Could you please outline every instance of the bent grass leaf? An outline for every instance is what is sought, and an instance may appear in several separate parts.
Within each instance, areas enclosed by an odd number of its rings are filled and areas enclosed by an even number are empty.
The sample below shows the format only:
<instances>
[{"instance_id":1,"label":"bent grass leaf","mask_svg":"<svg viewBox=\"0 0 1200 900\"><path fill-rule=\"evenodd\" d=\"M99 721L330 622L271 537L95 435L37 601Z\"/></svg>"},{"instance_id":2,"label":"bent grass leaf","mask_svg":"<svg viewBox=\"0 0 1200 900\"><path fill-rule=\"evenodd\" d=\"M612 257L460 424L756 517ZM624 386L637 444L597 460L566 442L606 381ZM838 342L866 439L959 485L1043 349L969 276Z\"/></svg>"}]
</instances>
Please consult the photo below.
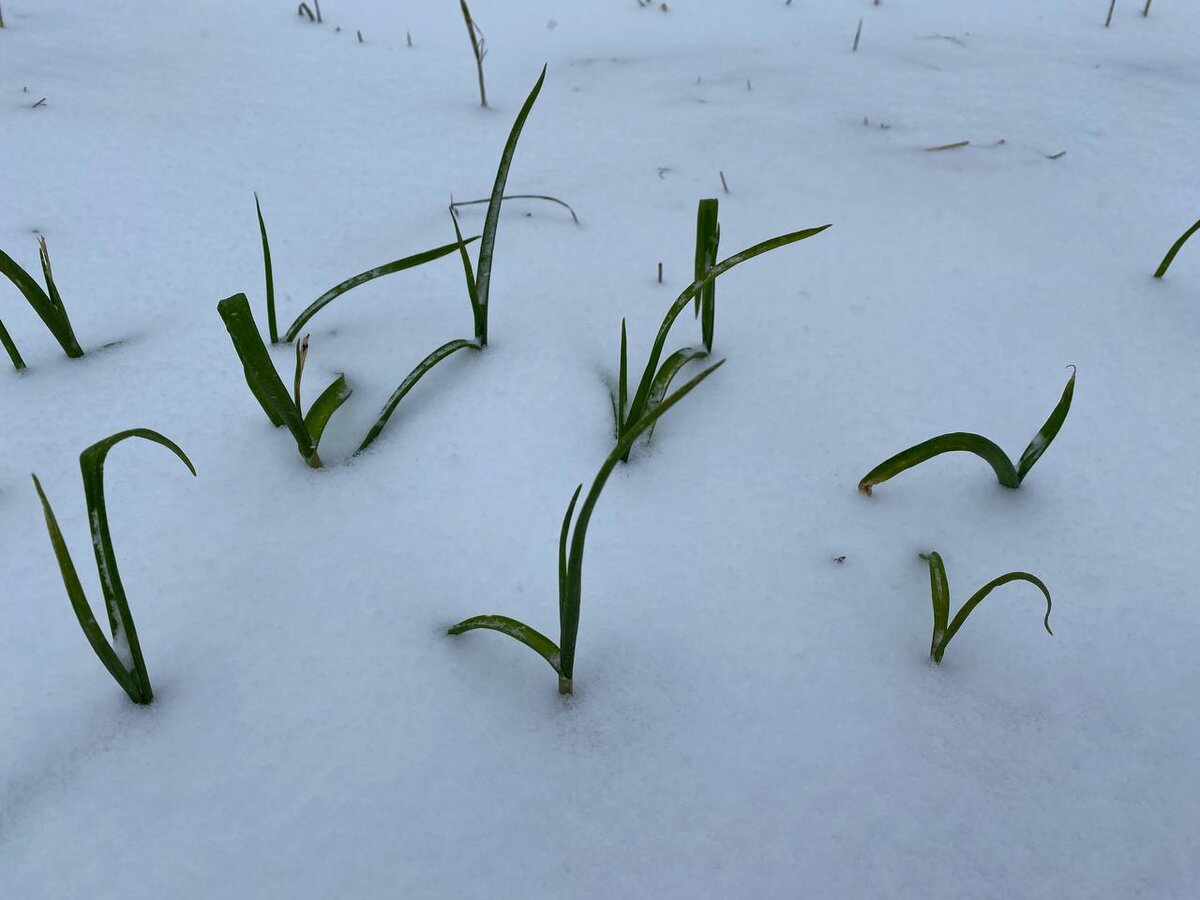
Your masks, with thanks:
<instances>
[{"instance_id":1,"label":"bent grass leaf","mask_svg":"<svg viewBox=\"0 0 1200 900\"><path fill-rule=\"evenodd\" d=\"M288 329L284 337L285 342L292 343L310 319L335 299L355 287L374 279L428 263L454 252L460 248L460 242L455 242L393 261L366 271L345 280L327 291L309 305L296 319ZM464 242L469 244L478 238L472 237Z\"/></svg>"},{"instance_id":2,"label":"bent grass leaf","mask_svg":"<svg viewBox=\"0 0 1200 900\"><path fill-rule=\"evenodd\" d=\"M496 234L506 183L521 132L544 83L547 70L545 66L518 114L502 152L493 188L486 211L475 276L476 288L475 303L481 312L481 322L477 324L476 337L481 347L487 345L487 314Z\"/></svg>"},{"instance_id":3,"label":"bent grass leaf","mask_svg":"<svg viewBox=\"0 0 1200 900\"><path fill-rule=\"evenodd\" d=\"M471 630L480 629L495 630L514 638L532 649L545 659L555 671L561 675L559 648L551 640L529 626L514 619L498 615L482 615L465 620L450 628L447 632L452 635L459 635Z\"/></svg>"},{"instance_id":4,"label":"bent grass leaf","mask_svg":"<svg viewBox=\"0 0 1200 900\"><path fill-rule=\"evenodd\" d=\"M480 350L480 345L473 341L464 339L456 339L441 346L431 353L409 373L393 393L385 405L381 414L355 453L360 453L369 447L380 434L398 405L407 393L416 385L418 381L438 363L455 352L465 349Z\"/></svg>"},{"instance_id":5,"label":"bent grass leaf","mask_svg":"<svg viewBox=\"0 0 1200 900\"><path fill-rule=\"evenodd\" d=\"M1176 256L1188 239L1200 229L1200 219L1181 235L1181 236L1171 247L1155 272L1154 277L1160 279L1165 275Z\"/></svg>"},{"instance_id":6,"label":"bent grass leaf","mask_svg":"<svg viewBox=\"0 0 1200 900\"><path fill-rule=\"evenodd\" d=\"M325 427L332 416L350 396L353 392L347 383L344 374L338 374L335 380L318 397L304 417L304 421L314 444L319 446Z\"/></svg>"},{"instance_id":7,"label":"bent grass leaf","mask_svg":"<svg viewBox=\"0 0 1200 900\"><path fill-rule=\"evenodd\" d=\"M873 468L859 482L858 489L869 496L874 487L917 465L947 452L968 452L980 457L991 465L1000 485L1012 489L1017 488L1060 431L1071 406L1076 376L1072 365L1072 373L1060 399L1047 420L1021 455L1018 465L1014 465L1005 452L995 442L975 433L955 432L932 438L899 452Z\"/></svg>"},{"instance_id":8,"label":"bent grass leaf","mask_svg":"<svg viewBox=\"0 0 1200 900\"><path fill-rule=\"evenodd\" d=\"M195 468L182 449L168 438L150 429L139 428L120 432L86 448L80 455L80 465L95 557L112 636L111 642L103 636L88 603L55 516L36 475L32 478L42 504L50 538L71 604L87 640L105 667L135 703L149 704L153 695L134 621L120 576L106 512L103 478L103 466L108 453L116 444L129 438L139 438L162 445L176 454L195 477Z\"/></svg>"},{"instance_id":9,"label":"bent grass leaf","mask_svg":"<svg viewBox=\"0 0 1200 900\"><path fill-rule=\"evenodd\" d=\"M996 588L1014 581L1025 581L1035 586L1045 598L1047 603L1043 626L1048 634L1053 635L1049 622L1052 605L1051 595L1046 585L1038 577L1026 572L1016 571L1007 573L992 580L979 589L960 609L952 621L947 624L950 600L948 583L943 560L936 551L921 556L929 563L934 620L934 630L930 654L935 664L940 664L947 646L977 606Z\"/></svg>"}]
</instances>

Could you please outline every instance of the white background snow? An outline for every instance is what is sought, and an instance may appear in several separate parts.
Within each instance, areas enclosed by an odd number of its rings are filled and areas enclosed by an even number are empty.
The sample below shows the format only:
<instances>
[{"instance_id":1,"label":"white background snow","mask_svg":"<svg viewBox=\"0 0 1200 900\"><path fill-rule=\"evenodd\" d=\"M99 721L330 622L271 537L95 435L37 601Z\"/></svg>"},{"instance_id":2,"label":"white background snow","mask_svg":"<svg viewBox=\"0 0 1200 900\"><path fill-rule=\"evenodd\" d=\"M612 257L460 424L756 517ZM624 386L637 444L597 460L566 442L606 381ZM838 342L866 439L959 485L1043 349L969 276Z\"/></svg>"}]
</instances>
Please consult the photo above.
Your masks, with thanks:
<instances>
[{"instance_id":1,"label":"white background snow","mask_svg":"<svg viewBox=\"0 0 1200 900\"><path fill-rule=\"evenodd\" d=\"M1105 1L837 0L670 0L668 13L626 0L472 0L490 49L485 63L492 109L483 111L456 1L325 0L322 27L297 18L289 1L5 0L0 45L0 246L36 272L35 232L45 235L85 359L68 361L10 283L0 284L0 311L30 369L0 374L0 894L12 898L478 898L755 897L1188 898L1200 886L1200 626L1196 568L1200 407L1200 244L1186 246L1163 282L1149 277L1167 247L1200 213L1200 4L1122 0L1107 31ZM252 400L215 304L245 290L266 327L254 190L264 203L283 323L342 277L453 239L446 202L487 196L510 123L544 62L549 74L518 148L508 190L562 196L580 212L579 228L556 206L512 202L503 208L492 292L490 347L446 361L405 400L370 454L314 473ZM545 661L494 632L447 638L447 625L480 612L506 613L557 636L556 545L561 516L575 484L589 480L613 443L609 396L624 316L637 371L665 309L690 279L697 199L720 196L723 256L777 233L834 222L827 233L741 266L718 284L715 353L729 363L677 407L604 492L588 537L575 697L560 699ZM307 396L344 370L356 394L330 424L321 455L343 463L401 377L438 343L472 334L460 265L454 256L347 293L312 321ZM122 443L105 470L114 539L157 699L133 706L89 651L68 604L28 473L40 475L98 611L77 453L109 433L137 425L157 429L183 445L200 477L148 442ZM1070 363L1078 366L1077 400L1061 434L1019 491L1004 490L977 458L944 456L861 496L857 478L894 451L943 431L981 431L1017 456L1059 398ZM955 603L1010 568L1038 573L1055 595L1049 638L1034 589L1008 585L981 606L933 668L926 549L944 554ZM668 350L699 340L690 313L679 320ZM461 221L477 234L483 208L470 207Z\"/></svg>"}]
</instances>

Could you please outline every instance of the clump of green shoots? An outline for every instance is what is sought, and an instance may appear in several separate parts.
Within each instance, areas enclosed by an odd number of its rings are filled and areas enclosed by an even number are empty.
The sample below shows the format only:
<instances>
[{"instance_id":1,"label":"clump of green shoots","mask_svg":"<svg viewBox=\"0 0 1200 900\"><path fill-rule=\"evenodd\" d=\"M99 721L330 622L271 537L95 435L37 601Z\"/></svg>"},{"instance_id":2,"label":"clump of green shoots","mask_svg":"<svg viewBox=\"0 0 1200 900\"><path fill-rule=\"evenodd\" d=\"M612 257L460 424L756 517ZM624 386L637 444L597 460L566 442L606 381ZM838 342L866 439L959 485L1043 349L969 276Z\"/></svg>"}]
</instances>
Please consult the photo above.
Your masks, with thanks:
<instances>
[{"instance_id":1,"label":"clump of green shoots","mask_svg":"<svg viewBox=\"0 0 1200 900\"><path fill-rule=\"evenodd\" d=\"M85 355L77 341L66 310L54 280L46 240L42 237L38 237L39 257L47 288L43 290L32 277L7 254L0 249L0 272L16 286L58 342L68 357L76 359ZM16 346L8 332L0 321L0 340L16 370L25 369L25 364Z\"/></svg>"},{"instance_id":2,"label":"clump of green shoots","mask_svg":"<svg viewBox=\"0 0 1200 900\"><path fill-rule=\"evenodd\" d=\"M949 618L950 596L948 581L943 561L937 551L919 555L928 563L931 582L931 593L934 619L930 655L935 664L941 664L946 647L965 622L973 610L996 588L1013 581L1026 581L1038 588L1045 597L1047 606L1043 623L1047 633L1053 635L1049 625L1051 598L1047 587L1040 579L1029 573L1017 571L1007 573L987 583L974 594L959 610L951 622Z\"/></svg>"},{"instance_id":3,"label":"clump of green shoots","mask_svg":"<svg viewBox=\"0 0 1200 900\"><path fill-rule=\"evenodd\" d=\"M1045 423L1026 448L1015 466L998 444L978 434L961 432L943 434L906 449L879 464L860 480L858 489L868 496L874 487L909 469L943 453L961 451L973 453L991 465L1000 484L1006 488L1016 489L1049 446L1060 430L1070 409L1075 383L1075 371L1072 365L1072 373L1056 406Z\"/></svg>"},{"instance_id":4,"label":"clump of green shoots","mask_svg":"<svg viewBox=\"0 0 1200 900\"><path fill-rule=\"evenodd\" d=\"M153 695L134 621L120 576L107 518L104 493L103 468L108 451L116 444L128 438L141 438L163 445L176 454L195 476L195 469L183 451L165 436L148 429L139 428L120 432L86 448L80 456L80 464L93 546L112 638L111 642L105 637L92 612L54 513L36 475L32 476L43 510L49 535L72 607L88 642L104 666L136 704L150 704Z\"/></svg>"},{"instance_id":5,"label":"clump of green shoots","mask_svg":"<svg viewBox=\"0 0 1200 900\"><path fill-rule=\"evenodd\" d=\"M613 399L616 436L620 439L637 428L641 420L663 401L673 379L687 363L708 357L712 351L715 323L715 285L717 277L743 262L777 248L809 238L832 226L826 225L785 234L762 242L733 255L718 263L716 259L720 234L717 199L704 199L698 205L694 280L676 299L667 312L656 336L646 366L630 401L628 395L627 328L622 320L617 392ZM702 346L684 347L662 360L666 341L674 322L689 303L694 303L696 315L701 319ZM622 458L627 461L631 443L626 449Z\"/></svg>"},{"instance_id":6,"label":"clump of green shoots","mask_svg":"<svg viewBox=\"0 0 1200 900\"><path fill-rule=\"evenodd\" d=\"M560 533L558 563L560 635L558 644L522 622L500 615L481 615L462 621L448 630L455 636L474 629L488 629L501 632L525 644L545 659L559 676L559 693L573 694L574 666L580 614L583 554L588 524L602 490L613 470L635 440L668 410L723 364L723 360L704 370L664 399L645 415L621 437L598 471L572 525L572 521L583 484L577 487L568 506Z\"/></svg>"},{"instance_id":7,"label":"clump of green shoots","mask_svg":"<svg viewBox=\"0 0 1200 900\"><path fill-rule=\"evenodd\" d=\"M301 382L308 351L308 335L297 345L293 389L290 395L278 373L258 329L245 294L239 293L218 302L218 311L226 326L243 367L246 382L274 427L286 426L295 440L300 454L311 468L322 468L322 462L318 452L318 446L328 421L353 392L342 373L323 391L305 415L301 403Z\"/></svg>"},{"instance_id":8,"label":"clump of green shoots","mask_svg":"<svg viewBox=\"0 0 1200 900\"><path fill-rule=\"evenodd\" d=\"M1200 231L1200 220L1199 220L1185 231L1169 250L1154 274L1154 277L1160 279L1164 276L1180 250L1190 237L1198 231Z\"/></svg>"}]
</instances>

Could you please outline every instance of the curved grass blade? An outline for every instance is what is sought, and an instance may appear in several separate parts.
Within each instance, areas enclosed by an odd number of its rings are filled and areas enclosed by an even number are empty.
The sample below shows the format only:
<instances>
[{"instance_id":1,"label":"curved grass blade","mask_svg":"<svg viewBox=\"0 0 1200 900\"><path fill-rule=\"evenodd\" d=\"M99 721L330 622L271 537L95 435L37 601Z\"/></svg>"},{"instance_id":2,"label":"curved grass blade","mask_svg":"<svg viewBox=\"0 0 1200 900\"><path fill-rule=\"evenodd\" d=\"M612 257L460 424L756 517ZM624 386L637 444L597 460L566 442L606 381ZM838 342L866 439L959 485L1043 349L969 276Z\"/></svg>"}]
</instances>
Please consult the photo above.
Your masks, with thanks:
<instances>
[{"instance_id":1,"label":"curved grass blade","mask_svg":"<svg viewBox=\"0 0 1200 900\"><path fill-rule=\"evenodd\" d=\"M36 475L32 475L33 481L41 502L51 543L55 554L72 608L89 644L108 672L135 703L143 703L140 686L125 665L118 657L101 630L88 603L65 541L50 504Z\"/></svg>"},{"instance_id":2,"label":"curved grass blade","mask_svg":"<svg viewBox=\"0 0 1200 900\"><path fill-rule=\"evenodd\" d=\"M1020 458L1017 468L1018 481L1022 480L1055 438L1062 426L1069 411L1072 401L1076 374L1074 366L1070 366L1072 374L1058 403L1045 423L1027 447Z\"/></svg>"},{"instance_id":3,"label":"curved grass blade","mask_svg":"<svg viewBox=\"0 0 1200 900\"><path fill-rule=\"evenodd\" d=\"M400 402L422 377L438 363L455 352L465 349L480 350L480 346L476 342L464 339L457 339L444 344L431 353L409 373L397 388L386 403L380 416L359 447L356 454L366 449L379 435Z\"/></svg>"},{"instance_id":4,"label":"curved grass blade","mask_svg":"<svg viewBox=\"0 0 1200 900\"><path fill-rule=\"evenodd\" d=\"M1195 224L1190 227L1172 246L1160 264L1154 275L1155 278L1161 279L1167 272L1175 257L1183 246L1193 234L1200 230L1200 219Z\"/></svg>"},{"instance_id":5,"label":"curved grass blade","mask_svg":"<svg viewBox=\"0 0 1200 900\"><path fill-rule=\"evenodd\" d=\"M241 292L218 302L218 311L226 326L243 367L247 384L274 426L286 425L296 441L299 452L311 467L318 468L322 465L315 445L298 407L294 401L276 370L256 325L246 295Z\"/></svg>"},{"instance_id":6,"label":"curved grass blade","mask_svg":"<svg viewBox=\"0 0 1200 900\"><path fill-rule=\"evenodd\" d=\"M117 443L130 438L139 438L161 445L172 451L195 477L195 468L182 449L168 438L150 429L137 428L116 433L86 448L80 455L80 465L96 561L113 635L113 648L119 658L132 663L129 667L142 692L142 699L135 702L149 703L153 696L134 622L120 577L106 512L103 481L103 466L108 453Z\"/></svg>"},{"instance_id":7,"label":"curved grass blade","mask_svg":"<svg viewBox=\"0 0 1200 900\"><path fill-rule=\"evenodd\" d=\"M487 345L487 313L496 234L507 179L520 134L543 85L547 70L545 66L515 120L502 153L485 217L476 271L477 301L483 313L483 330L477 329L476 337L482 347Z\"/></svg>"},{"instance_id":8,"label":"curved grass blade","mask_svg":"<svg viewBox=\"0 0 1200 900\"><path fill-rule=\"evenodd\" d=\"M469 255L452 206L450 212L455 231L466 283L476 334L486 327L485 313L480 306L476 282Z\"/></svg>"},{"instance_id":9,"label":"curved grass blade","mask_svg":"<svg viewBox=\"0 0 1200 900\"><path fill-rule=\"evenodd\" d=\"M626 321L623 317L621 327L621 335L617 395L615 399L616 425L616 436L619 438L625 429L625 418L628 400L628 369Z\"/></svg>"},{"instance_id":10,"label":"curved grass blade","mask_svg":"<svg viewBox=\"0 0 1200 900\"><path fill-rule=\"evenodd\" d=\"M939 649L944 643L949 619L950 593L947 576L942 558L936 551L921 555L926 559L929 565L934 624L930 653L932 657L940 660Z\"/></svg>"},{"instance_id":11,"label":"curved grass blade","mask_svg":"<svg viewBox=\"0 0 1200 900\"><path fill-rule=\"evenodd\" d=\"M26 366L18 350L9 333L0 320L0 342L7 352L14 367L17 371L24 370Z\"/></svg>"},{"instance_id":12,"label":"curved grass blade","mask_svg":"<svg viewBox=\"0 0 1200 900\"><path fill-rule=\"evenodd\" d=\"M571 206L560 199L547 195L521 194L507 194L502 197L502 201L519 200L539 200L551 202L561 206L567 210L571 216L574 224L579 225L580 221L577 215ZM490 203L490 198L484 198L470 201L452 201L451 210L466 206Z\"/></svg>"},{"instance_id":13,"label":"curved grass blade","mask_svg":"<svg viewBox=\"0 0 1200 900\"><path fill-rule=\"evenodd\" d=\"M697 233L695 253L695 280L699 281L716 262L719 242L718 200L713 198L699 201L697 213ZM711 353L715 318L715 297L716 279L705 284L695 302L696 315L702 319L702 338L707 351Z\"/></svg>"},{"instance_id":14,"label":"curved grass blade","mask_svg":"<svg viewBox=\"0 0 1200 900\"><path fill-rule=\"evenodd\" d=\"M268 236L257 193L254 193L256 209L261 238L264 266L269 339L273 345L279 341L276 316L273 271Z\"/></svg>"},{"instance_id":15,"label":"curved grass blade","mask_svg":"<svg viewBox=\"0 0 1200 900\"><path fill-rule=\"evenodd\" d=\"M39 235L38 239L39 251L39 260L47 287L48 296L58 313L65 319L66 315L65 306L54 280L46 241L44 237Z\"/></svg>"},{"instance_id":16,"label":"curved grass blade","mask_svg":"<svg viewBox=\"0 0 1200 900\"><path fill-rule=\"evenodd\" d=\"M84 352L78 343L60 298L57 302L40 287L33 278L6 253L0 249L0 273L6 276L18 289L54 337L69 358L83 357ZM39 254L45 272L49 273L49 261L45 251L44 240L39 240ZM56 297L58 293L51 276L48 280L48 285Z\"/></svg>"},{"instance_id":17,"label":"curved grass blade","mask_svg":"<svg viewBox=\"0 0 1200 900\"><path fill-rule=\"evenodd\" d=\"M964 623L972 611L996 588L1013 581L1021 580L1032 584L1040 590L1047 602L1047 607L1043 625L1048 634L1054 635L1049 626L1049 619L1052 603L1050 593L1044 583L1037 577L1029 573L1016 571L1005 574L989 582L980 589L964 604L946 630L945 635L940 644L936 644L932 655L935 662L940 664L946 647Z\"/></svg>"},{"instance_id":18,"label":"curved grass blade","mask_svg":"<svg viewBox=\"0 0 1200 900\"><path fill-rule=\"evenodd\" d=\"M576 505L583 486L581 482L575 490L570 501L562 523L560 534L558 563L559 585L559 604L560 622L564 614L566 599L567 567L567 545L570 527Z\"/></svg>"},{"instance_id":19,"label":"curved grass blade","mask_svg":"<svg viewBox=\"0 0 1200 900\"><path fill-rule=\"evenodd\" d=\"M325 292L305 309L289 327L283 339L288 343L293 342L308 321L322 309L339 296L356 287L373 279L418 266L438 259L459 249L459 243L455 242L387 263L364 272L347 279ZM464 242L468 244L477 239L473 237Z\"/></svg>"},{"instance_id":20,"label":"curved grass blade","mask_svg":"<svg viewBox=\"0 0 1200 900\"><path fill-rule=\"evenodd\" d=\"M679 295L667 313L656 337L627 418L631 421L637 421L646 412L649 396L670 329L681 312L700 292L707 283L740 264L772 250L815 236L832 226L826 225L786 234L766 240L729 257L709 269L704 278L695 281Z\"/></svg>"},{"instance_id":21,"label":"curved grass blade","mask_svg":"<svg viewBox=\"0 0 1200 900\"><path fill-rule=\"evenodd\" d=\"M978 434L958 432L941 435L918 444L900 452L876 466L859 481L858 489L869 496L875 486L888 480L906 470L944 453L961 451L975 454L991 465L1001 485L1014 489L1020 486L1020 477L1004 451L992 441Z\"/></svg>"},{"instance_id":22,"label":"curved grass blade","mask_svg":"<svg viewBox=\"0 0 1200 900\"><path fill-rule=\"evenodd\" d=\"M311 436L314 446L318 447L324 430L330 418L351 395L353 391L348 385L344 374L339 374L336 378L318 397L304 417L305 424Z\"/></svg>"},{"instance_id":23,"label":"curved grass blade","mask_svg":"<svg viewBox=\"0 0 1200 900\"><path fill-rule=\"evenodd\" d=\"M545 659L558 674L562 676L559 648L548 638L529 626L514 619L498 615L481 615L463 621L448 629L449 635L459 635L471 630L480 629L494 630L503 633L528 646Z\"/></svg>"},{"instance_id":24,"label":"curved grass blade","mask_svg":"<svg viewBox=\"0 0 1200 900\"><path fill-rule=\"evenodd\" d=\"M664 399L657 406L635 421L602 464L580 508L573 530L567 564L565 589L562 593L560 628L561 675L566 682L565 687L560 682L560 691L570 693L580 614L583 554L588 524L601 492L614 468L639 436L662 416L723 364L722 360L701 372Z\"/></svg>"}]
</instances>

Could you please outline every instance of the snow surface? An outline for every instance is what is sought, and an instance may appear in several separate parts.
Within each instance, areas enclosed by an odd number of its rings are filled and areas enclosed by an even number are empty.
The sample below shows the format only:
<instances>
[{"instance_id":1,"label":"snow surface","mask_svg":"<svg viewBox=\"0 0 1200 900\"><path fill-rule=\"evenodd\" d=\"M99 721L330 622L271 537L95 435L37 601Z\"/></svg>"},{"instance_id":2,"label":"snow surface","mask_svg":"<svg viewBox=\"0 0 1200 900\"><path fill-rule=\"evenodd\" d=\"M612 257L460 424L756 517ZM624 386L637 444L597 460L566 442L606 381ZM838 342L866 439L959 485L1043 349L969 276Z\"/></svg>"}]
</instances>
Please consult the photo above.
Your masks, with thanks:
<instances>
[{"instance_id":1,"label":"snow surface","mask_svg":"<svg viewBox=\"0 0 1200 900\"><path fill-rule=\"evenodd\" d=\"M1149 277L1167 247L1200 213L1200 3L1122 0L1109 30L1104 0L842 0L670 0L668 13L629 1L472 0L486 39L490 110L480 110L464 27L454 1L325 0L323 27L296 18L290 1L5 0L0 45L0 246L31 268L43 233L86 358L68 361L12 287L0 284L0 310L30 369L0 375L0 618L0 895L13 898L478 898L757 897L1185 898L1200 895L1200 625L1196 577L1200 245L1186 247L1163 282ZM407 398L370 454L313 473L254 403L214 305L244 289L264 323L261 263L252 192L258 190L272 239L282 322L343 277L453 238L445 202L486 196L512 118L545 61L550 73L517 152L509 191L556 194L576 207L581 226L553 205L506 204L497 246L489 349L447 360ZM608 453L620 318L638 369L665 309L690 276L697 199L721 196L722 256L780 232L834 222L830 231L728 273L718 286L717 354L729 363L664 419L652 445L612 477L589 530L575 697L563 700L543 659L494 632L447 638L446 626L474 613L505 613L556 636L556 539L566 501ZM313 319L307 396L345 370L356 394L329 426L321 456L343 462L402 376L434 346L472 331L458 260L453 257L358 288ZM122 443L106 465L109 519L157 699L134 707L87 648L64 592L28 472L40 474L94 603L100 603L76 458L87 444L134 425L160 429L190 453L198 480L149 442ZM946 430L979 430L1017 456L1056 402L1072 363L1080 377L1066 427L1019 492L1000 489L981 460L946 456L859 496L856 479L895 450ZM986 580L1015 567L1039 574L1055 594L1050 638L1033 588L1008 585L978 609L936 668L929 664L928 549L944 554L955 606ZM699 327L683 316L667 348L697 341Z\"/></svg>"}]
</instances>

